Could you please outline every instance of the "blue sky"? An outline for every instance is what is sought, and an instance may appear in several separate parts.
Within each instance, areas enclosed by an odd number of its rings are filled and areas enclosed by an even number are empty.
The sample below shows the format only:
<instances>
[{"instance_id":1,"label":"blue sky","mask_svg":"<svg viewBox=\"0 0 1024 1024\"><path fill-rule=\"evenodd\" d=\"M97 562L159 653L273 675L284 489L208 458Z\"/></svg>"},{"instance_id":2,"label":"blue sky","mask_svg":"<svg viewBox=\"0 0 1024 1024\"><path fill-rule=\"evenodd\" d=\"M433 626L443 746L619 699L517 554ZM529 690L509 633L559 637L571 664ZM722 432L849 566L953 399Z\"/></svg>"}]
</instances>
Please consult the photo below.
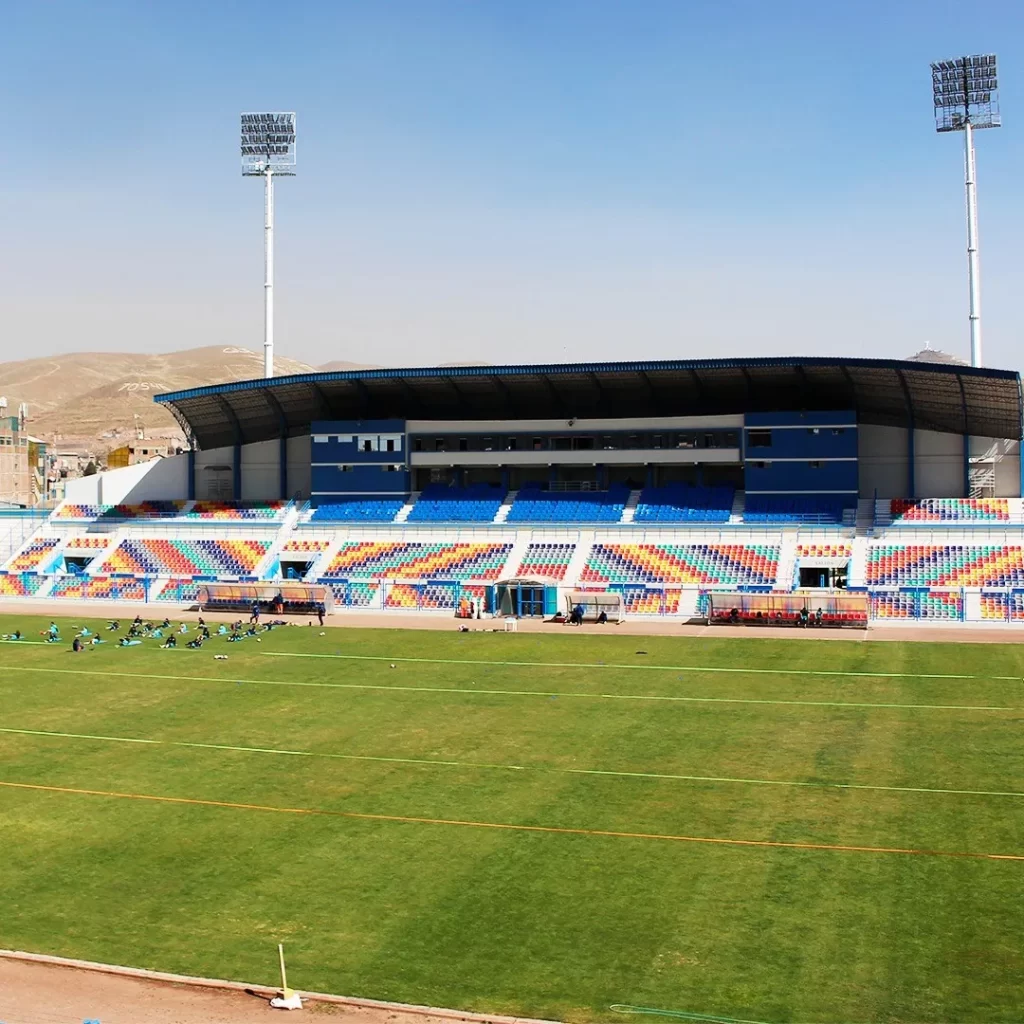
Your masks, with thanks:
<instances>
[{"instance_id":1,"label":"blue sky","mask_svg":"<svg viewBox=\"0 0 1024 1024\"><path fill-rule=\"evenodd\" d=\"M220 343L258 349L262 342L262 188L239 174L236 121L241 110L296 110L299 176L278 186L278 353L315 364L335 359L388 364L784 354L908 355L925 345L967 353L966 264L961 137L933 133L928 62L965 53L998 52L1004 128L977 134L986 363L1016 368L1024 320L1018 300L1024 197L1020 184L1024 5L995 1L983 17L947 0L842 3L666 0L420 0L353 3L55 3L9 5L0 46L0 87L12 126L1 162L0 325L4 358L91 349L153 351Z\"/></svg>"}]
</instances>

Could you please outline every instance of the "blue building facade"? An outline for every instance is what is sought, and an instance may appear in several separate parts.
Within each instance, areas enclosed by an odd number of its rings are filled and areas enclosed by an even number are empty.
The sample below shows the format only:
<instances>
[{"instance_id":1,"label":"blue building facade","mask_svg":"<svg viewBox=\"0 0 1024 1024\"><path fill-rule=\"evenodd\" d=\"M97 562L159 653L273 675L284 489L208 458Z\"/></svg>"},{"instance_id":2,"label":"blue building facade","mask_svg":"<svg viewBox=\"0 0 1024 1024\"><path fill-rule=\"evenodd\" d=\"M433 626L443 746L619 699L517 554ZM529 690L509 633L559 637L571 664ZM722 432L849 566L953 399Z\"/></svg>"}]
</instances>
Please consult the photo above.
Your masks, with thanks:
<instances>
[{"instance_id":1,"label":"blue building facade","mask_svg":"<svg viewBox=\"0 0 1024 1024\"><path fill-rule=\"evenodd\" d=\"M393 496L407 493L410 489L409 456L405 421L396 419L383 420L313 421L311 425L311 504L318 505L355 496Z\"/></svg>"},{"instance_id":2,"label":"blue building facade","mask_svg":"<svg viewBox=\"0 0 1024 1024\"><path fill-rule=\"evenodd\" d=\"M749 413L744 418L743 447L742 451L745 489L748 494L857 496L859 483L858 462L858 427L855 413L851 411L819 412L797 413Z\"/></svg>"}]
</instances>

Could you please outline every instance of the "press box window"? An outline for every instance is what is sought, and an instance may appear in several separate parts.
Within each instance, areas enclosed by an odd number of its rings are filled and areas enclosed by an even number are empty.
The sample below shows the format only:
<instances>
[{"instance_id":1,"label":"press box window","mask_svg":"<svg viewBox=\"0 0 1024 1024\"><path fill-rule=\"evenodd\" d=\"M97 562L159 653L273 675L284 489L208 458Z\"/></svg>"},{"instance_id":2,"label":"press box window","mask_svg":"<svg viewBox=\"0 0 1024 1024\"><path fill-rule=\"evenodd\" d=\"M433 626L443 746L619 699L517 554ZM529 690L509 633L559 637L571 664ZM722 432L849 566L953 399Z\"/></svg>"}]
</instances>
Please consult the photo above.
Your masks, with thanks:
<instances>
[{"instance_id":1,"label":"press box window","mask_svg":"<svg viewBox=\"0 0 1024 1024\"><path fill-rule=\"evenodd\" d=\"M772 446L772 432L769 430L749 430L747 440L749 448L767 448Z\"/></svg>"},{"instance_id":2,"label":"press box window","mask_svg":"<svg viewBox=\"0 0 1024 1024\"><path fill-rule=\"evenodd\" d=\"M811 460L808 464L809 468L817 470L822 469L824 465L823 461L819 460Z\"/></svg>"}]
</instances>

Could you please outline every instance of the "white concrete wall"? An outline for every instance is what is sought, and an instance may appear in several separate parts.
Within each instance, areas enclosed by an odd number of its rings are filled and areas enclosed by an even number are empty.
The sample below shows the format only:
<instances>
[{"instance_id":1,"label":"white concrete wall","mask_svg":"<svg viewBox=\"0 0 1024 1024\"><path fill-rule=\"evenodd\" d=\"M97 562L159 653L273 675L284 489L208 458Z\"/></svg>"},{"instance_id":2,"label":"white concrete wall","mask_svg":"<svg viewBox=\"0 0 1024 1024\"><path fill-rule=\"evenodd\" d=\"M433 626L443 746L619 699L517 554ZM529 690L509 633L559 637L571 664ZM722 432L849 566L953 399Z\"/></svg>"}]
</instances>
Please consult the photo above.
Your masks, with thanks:
<instances>
[{"instance_id":1,"label":"white concrete wall","mask_svg":"<svg viewBox=\"0 0 1024 1024\"><path fill-rule=\"evenodd\" d=\"M905 428L858 424L858 450L860 481L860 497L871 498L876 495L880 498L902 497L907 495L907 432Z\"/></svg>"},{"instance_id":2,"label":"white concrete wall","mask_svg":"<svg viewBox=\"0 0 1024 1024\"><path fill-rule=\"evenodd\" d=\"M995 461L995 497L1016 497L1021 495L1020 452L1020 442L1006 442L983 438L971 438L972 453L980 454L988 450L995 443L1003 456Z\"/></svg>"},{"instance_id":3,"label":"white concrete wall","mask_svg":"<svg viewBox=\"0 0 1024 1024\"><path fill-rule=\"evenodd\" d=\"M66 500L76 503L104 505L139 503L148 500L173 500L186 498L188 491L187 469L188 457L183 454L126 467L68 481L66 489Z\"/></svg>"},{"instance_id":4,"label":"white concrete wall","mask_svg":"<svg viewBox=\"0 0 1024 1024\"><path fill-rule=\"evenodd\" d=\"M916 497L964 497L964 462L963 439L960 435L921 430L916 430L915 435L915 451L916 473L915 483Z\"/></svg>"},{"instance_id":5,"label":"white concrete wall","mask_svg":"<svg viewBox=\"0 0 1024 1024\"><path fill-rule=\"evenodd\" d=\"M288 497L294 497L297 493L302 500L306 500L310 497L311 483L311 440L309 435L289 438L287 443Z\"/></svg>"},{"instance_id":6,"label":"white concrete wall","mask_svg":"<svg viewBox=\"0 0 1024 1024\"><path fill-rule=\"evenodd\" d=\"M280 441L276 439L243 445L241 449L241 487L242 491L239 501L260 501L280 498L280 471L279 467L280 449Z\"/></svg>"},{"instance_id":7,"label":"white concrete wall","mask_svg":"<svg viewBox=\"0 0 1024 1024\"><path fill-rule=\"evenodd\" d=\"M203 450L195 452L195 495L197 499L233 500L236 496L231 493L233 448L228 447ZM227 491L218 490L218 485L227 482Z\"/></svg>"}]
</instances>

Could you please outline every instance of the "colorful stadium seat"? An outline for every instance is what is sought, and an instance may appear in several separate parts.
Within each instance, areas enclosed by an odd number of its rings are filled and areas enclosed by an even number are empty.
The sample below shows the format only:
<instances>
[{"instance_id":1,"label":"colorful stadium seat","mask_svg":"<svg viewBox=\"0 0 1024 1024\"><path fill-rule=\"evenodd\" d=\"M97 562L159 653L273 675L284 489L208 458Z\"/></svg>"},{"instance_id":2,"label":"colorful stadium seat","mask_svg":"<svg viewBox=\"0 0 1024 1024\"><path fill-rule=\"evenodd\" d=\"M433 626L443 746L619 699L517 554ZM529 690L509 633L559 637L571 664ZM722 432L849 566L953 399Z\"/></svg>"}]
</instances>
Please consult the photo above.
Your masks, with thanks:
<instances>
[{"instance_id":1,"label":"colorful stadium seat","mask_svg":"<svg viewBox=\"0 0 1024 1024\"><path fill-rule=\"evenodd\" d=\"M576 546L571 543L550 543L536 542L529 545L516 571L516 576L538 576L560 581L564 578Z\"/></svg>"},{"instance_id":2,"label":"colorful stadium seat","mask_svg":"<svg viewBox=\"0 0 1024 1024\"><path fill-rule=\"evenodd\" d=\"M255 503L242 503L202 500L195 502L192 508L185 513L185 519L217 520L260 521L271 522L282 518L290 503L286 499Z\"/></svg>"},{"instance_id":3,"label":"colorful stadium seat","mask_svg":"<svg viewBox=\"0 0 1024 1024\"><path fill-rule=\"evenodd\" d=\"M796 551L796 557L798 562L805 559L824 560L833 560L837 561L848 560L852 557L852 544L844 541L797 544Z\"/></svg>"},{"instance_id":4,"label":"colorful stadium seat","mask_svg":"<svg viewBox=\"0 0 1024 1024\"><path fill-rule=\"evenodd\" d=\"M333 583L329 584L335 598L336 605L350 607L368 607L376 602L379 586L376 582L356 581L349 581L342 583Z\"/></svg>"},{"instance_id":5,"label":"colorful stadium seat","mask_svg":"<svg viewBox=\"0 0 1024 1024\"><path fill-rule=\"evenodd\" d=\"M681 597L681 593L678 589L673 590L650 589L643 587L623 587L621 592L623 600L623 611L630 615L674 615L678 614Z\"/></svg>"},{"instance_id":6,"label":"colorful stadium seat","mask_svg":"<svg viewBox=\"0 0 1024 1024\"><path fill-rule=\"evenodd\" d=\"M957 586L998 586L1015 587L1024 586L1024 549L1017 545L986 544L982 545L875 545L869 549L864 580L868 586L907 586L930 587Z\"/></svg>"},{"instance_id":7,"label":"colorful stadium seat","mask_svg":"<svg viewBox=\"0 0 1024 1024\"><path fill-rule=\"evenodd\" d=\"M407 610L454 610L459 590L456 586L447 586L433 583L420 585L404 583L394 583L389 586L385 600L385 608Z\"/></svg>"},{"instance_id":8,"label":"colorful stadium seat","mask_svg":"<svg viewBox=\"0 0 1024 1024\"><path fill-rule=\"evenodd\" d=\"M444 542L346 541L335 555L323 578L372 577L389 578L497 579L513 546L509 543L471 542L460 543Z\"/></svg>"},{"instance_id":9,"label":"colorful stadium seat","mask_svg":"<svg viewBox=\"0 0 1024 1024\"><path fill-rule=\"evenodd\" d=\"M189 579L169 579L156 596L155 600L160 602L191 603L198 601L198 594L202 584Z\"/></svg>"},{"instance_id":10,"label":"colorful stadium seat","mask_svg":"<svg viewBox=\"0 0 1024 1024\"><path fill-rule=\"evenodd\" d=\"M0 576L0 597L24 598L34 596L45 581L45 577L33 574L10 575L4 574Z\"/></svg>"},{"instance_id":11,"label":"colorful stadium seat","mask_svg":"<svg viewBox=\"0 0 1024 1024\"><path fill-rule=\"evenodd\" d=\"M84 535L73 537L67 541L65 552L84 551L93 551L107 547L113 538L113 534L105 535Z\"/></svg>"},{"instance_id":12,"label":"colorful stadium seat","mask_svg":"<svg viewBox=\"0 0 1024 1024\"><path fill-rule=\"evenodd\" d=\"M291 539L282 546L281 552L285 554L295 553L314 554L321 552L330 546L331 541L324 539Z\"/></svg>"},{"instance_id":13,"label":"colorful stadium seat","mask_svg":"<svg viewBox=\"0 0 1024 1024\"><path fill-rule=\"evenodd\" d=\"M56 578L51 594L54 598L141 601L146 601L146 588L144 580L127 577L108 577L66 576Z\"/></svg>"},{"instance_id":14,"label":"colorful stadium seat","mask_svg":"<svg viewBox=\"0 0 1024 1024\"><path fill-rule=\"evenodd\" d=\"M997 523L1010 521L1009 501L1005 498L941 498L909 499L901 498L891 500L890 508L893 523Z\"/></svg>"},{"instance_id":15,"label":"colorful stadium seat","mask_svg":"<svg viewBox=\"0 0 1024 1024\"><path fill-rule=\"evenodd\" d=\"M54 552L60 543L60 539L55 537L42 537L34 540L22 552L11 559L5 567L12 572L24 572L40 568Z\"/></svg>"},{"instance_id":16,"label":"colorful stadium seat","mask_svg":"<svg viewBox=\"0 0 1024 1024\"><path fill-rule=\"evenodd\" d=\"M251 576L269 549L271 541L250 539L216 539L188 540L157 538L127 538L107 557L101 568L102 572L182 576Z\"/></svg>"},{"instance_id":17,"label":"colorful stadium seat","mask_svg":"<svg viewBox=\"0 0 1024 1024\"><path fill-rule=\"evenodd\" d=\"M701 544L618 544L598 543L592 549L580 578L581 583L640 583L661 584L670 583L701 586L766 586L774 583L777 576L779 545Z\"/></svg>"}]
</instances>

